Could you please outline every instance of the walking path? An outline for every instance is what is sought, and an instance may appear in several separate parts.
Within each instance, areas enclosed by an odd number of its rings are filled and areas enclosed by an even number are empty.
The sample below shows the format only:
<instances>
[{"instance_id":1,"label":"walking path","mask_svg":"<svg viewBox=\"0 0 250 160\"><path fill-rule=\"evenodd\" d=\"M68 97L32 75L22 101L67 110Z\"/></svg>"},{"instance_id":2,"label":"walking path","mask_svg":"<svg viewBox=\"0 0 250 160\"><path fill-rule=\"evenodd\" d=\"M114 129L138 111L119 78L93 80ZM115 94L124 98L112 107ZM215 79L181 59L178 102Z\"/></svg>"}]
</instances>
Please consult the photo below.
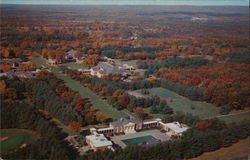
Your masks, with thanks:
<instances>
[{"instance_id":1,"label":"walking path","mask_svg":"<svg viewBox=\"0 0 250 160\"><path fill-rule=\"evenodd\" d=\"M250 114L250 112L249 111L245 112L247 111L243 112L241 112L233 113L225 115L221 115L205 118L207 119L218 118L230 116L239 115L243 114L248 113Z\"/></svg>"}]
</instances>

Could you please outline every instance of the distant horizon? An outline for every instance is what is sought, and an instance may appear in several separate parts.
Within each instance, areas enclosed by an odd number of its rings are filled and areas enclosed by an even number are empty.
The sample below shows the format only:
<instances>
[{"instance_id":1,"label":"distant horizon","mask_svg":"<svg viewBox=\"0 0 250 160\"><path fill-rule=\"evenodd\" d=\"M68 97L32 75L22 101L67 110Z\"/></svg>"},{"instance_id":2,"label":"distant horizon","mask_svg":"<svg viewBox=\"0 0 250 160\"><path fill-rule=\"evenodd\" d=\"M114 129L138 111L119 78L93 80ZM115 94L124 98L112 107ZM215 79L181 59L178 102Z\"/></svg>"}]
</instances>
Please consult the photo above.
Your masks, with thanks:
<instances>
[{"instance_id":1,"label":"distant horizon","mask_svg":"<svg viewBox=\"0 0 250 160\"><path fill-rule=\"evenodd\" d=\"M10 4L17 5L118 5L116 6L123 5L127 5L129 6L134 5L140 6L138 5L144 6L142 5L149 6L200 6L249 6L249 0L174 0L134 0L136 1L128 0L35 0L37 1L31 0L0 0L0 4L5 4L12 5Z\"/></svg>"}]
</instances>

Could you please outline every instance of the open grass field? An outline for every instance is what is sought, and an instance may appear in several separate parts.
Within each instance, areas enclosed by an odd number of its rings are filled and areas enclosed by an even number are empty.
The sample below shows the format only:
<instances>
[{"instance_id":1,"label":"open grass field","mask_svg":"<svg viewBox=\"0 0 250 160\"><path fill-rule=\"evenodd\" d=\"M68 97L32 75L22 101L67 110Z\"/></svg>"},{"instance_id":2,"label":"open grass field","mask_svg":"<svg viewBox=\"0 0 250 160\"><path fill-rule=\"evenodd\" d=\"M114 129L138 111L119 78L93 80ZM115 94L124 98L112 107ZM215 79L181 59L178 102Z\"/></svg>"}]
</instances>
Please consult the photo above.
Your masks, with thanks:
<instances>
[{"instance_id":1,"label":"open grass field","mask_svg":"<svg viewBox=\"0 0 250 160\"><path fill-rule=\"evenodd\" d=\"M91 102L93 105L93 107L105 113L107 117L117 119L119 118L129 116L123 112L117 110L106 103L106 100L102 100L99 96L93 93L89 88L82 86L79 82L72 79L66 75L61 73L60 72L58 68L53 66L54 67L50 66L52 73L54 73L58 78L63 80L68 87L77 92L83 97L85 98L89 98ZM36 57L36 58L31 61L34 63L34 64L47 66L45 60L40 57Z\"/></svg>"},{"instance_id":2,"label":"open grass field","mask_svg":"<svg viewBox=\"0 0 250 160\"><path fill-rule=\"evenodd\" d=\"M122 64L127 64L136 68L137 68L136 60L131 60L125 61L118 59L116 59L114 60L116 65L121 67L124 65Z\"/></svg>"},{"instance_id":3,"label":"open grass field","mask_svg":"<svg viewBox=\"0 0 250 160\"><path fill-rule=\"evenodd\" d=\"M189 159L190 160L246 160L250 158L248 157L250 152L249 151L249 138L246 139L242 140L241 140L238 142L229 147L223 148L220 149L212 152L203 153L202 155L195 158Z\"/></svg>"},{"instance_id":4,"label":"open grass field","mask_svg":"<svg viewBox=\"0 0 250 160\"><path fill-rule=\"evenodd\" d=\"M250 117L250 113L248 112L244 113L243 113L235 115L228 115L220 117L218 118L221 120L227 123L230 123L242 120L249 119Z\"/></svg>"},{"instance_id":5,"label":"open grass field","mask_svg":"<svg viewBox=\"0 0 250 160\"><path fill-rule=\"evenodd\" d=\"M76 62L72 62L68 63L62 64L62 66L65 66L71 69L79 69L88 68L86 67L81 64L75 63Z\"/></svg>"},{"instance_id":6,"label":"open grass field","mask_svg":"<svg viewBox=\"0 0 250 160\"><path fill-rule=\"evenodd\" d=\"M30 144L36 141L39 137L36 133L30 130L20 129L1 129L0 132L1 133L0 136L1 139L0 144L0 149L1 153L6 153L11 152L20 147L24 144Z\"/></svg>"},{"instance_id":7,"label":"open grass field","mask_svg":"<svg viewBox=\"0 0 250 160\"><path fill-rule=\"evenodd\" d=\"M48 66L48 65L44 59L43 59L38 55L36 55L35 58L31 59L32 64L33 63L38 67L44 66Z\"/></svg>"},{"instance_id":8,"label":"open grass field","mask_svg":"<svg viewBox=\"0 0 250 160\"><path fill-rule=\"evenodd\" d=\"M78 82L63 74L59 73L59 69L55 67L53 67L52 70L53 73L59 78L63 80L68 87L77 92L83 97L85 98L89 98L91 102L93 105L93 107L105 113L107 117L114 118L116 119L122 117L126 116L123 112L117 111L117 110L106 103L106 100L102 100L99 96L95 94L88 88L83 86Z\"/></svg>"},{"instance_id":9,"label":"open grass field","mask_svg":"<svg viewBox=\"0 0 250 160\"><path fill-rule=\"evenodd\" d=\"M166 99L171 97L173 100L173 102L169 102L168 104L172 107L174 111L181 111L187 113L191 113L191 114L199 116L200 118L204 118L213 117L219 115L219 108L216 107L212 104L204 102L194 101L191 100L185 97L179 95L174 92L168 90L163 88L151 88L153 89L149 89L150 94L153 95L157 95L163 99ZM140 93L140 90L137 90L138 93ZM149 108L146 110L149 111ZM155 116L159 116L161 115L157 115Z\"/></svg>"}]
</instances>

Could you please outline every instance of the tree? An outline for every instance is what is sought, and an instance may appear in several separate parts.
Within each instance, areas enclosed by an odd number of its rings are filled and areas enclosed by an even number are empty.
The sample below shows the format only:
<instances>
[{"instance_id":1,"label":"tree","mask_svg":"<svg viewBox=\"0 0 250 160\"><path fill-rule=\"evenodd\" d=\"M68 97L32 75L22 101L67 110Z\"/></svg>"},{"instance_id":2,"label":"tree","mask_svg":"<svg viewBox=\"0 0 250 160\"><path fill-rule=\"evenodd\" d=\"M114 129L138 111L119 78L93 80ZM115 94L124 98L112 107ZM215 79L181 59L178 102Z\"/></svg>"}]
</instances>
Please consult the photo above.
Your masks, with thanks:
<instances>
[{"instance_id":1,"label":"tree","mask_svg":"<svg viewBox=\"0 0 250 160\"><path fill-rule=\"evenodd\" d=\"M14 88L7 88L3 91L5 92L0 96L3 96L3 99L7 99L12 101L16 99L17 98L16 89Z\"/></svg>"},{"instance_id":2,"label":"tree","mask_svg":"<svg viewBox=\"0 0 250 160\"><path fill-rule=\"evenodd\" d=\"M87 113L86 113L85 117L85 121L89 124L94 124L95 122L95 113L93 112L89 112Z\"/></svg>"},{"instance_id":3,"label":"tree","mask_svg":"<svg viewBox=\"0 0 250 160\"><path fill-rule=\"evenodd\" d=\"M170 108L170 107L166 105L162 110L162 113L165 114L172 114L173 112L172 108Z\"/></svg>"},{"instance_id":4,"label":"tree","mask_svg":"<svg viewBox=\"0 0 250 160\"><path fill-rule=\"evenodd\" d=\"M155 105L150 108L150 113L154 114L158 113L158 110L156 106Z\"/></svg>"},{"instance_id":5,"label":"tree","mask_svg":"<svg viewBox=\"0 0 250 160\"><path fill-rule=\"evenodd\" d=\"M126 107L127 107L127 106L129 103L129 97L126 95L122 95L118 97L118 100L121 105L121 106Z\"/></svg>"},{"instance_id":6,"label":"tree","mask_svg":"<svg viewBox=\"0 0 250 160\"><path fill-rule=\"evenodd\" d=\"M118 90L116 90L113 94L114 97L119 97L121 94L122 93Z\"/></svg>"},{"instance_id":7,"label":"tree","mask_svg":"<svg viewBox=\"0 0 250 160\"><path fill-rule=\"evenodd\" d=\"M91 67L97 65L98 61L98 59L99 55L95 54L91 55L89 55L85 58L83 63L87 66Z\"/></svg>"},{"instance_id":8,"label":"tree","mask_svg":"<svg viewBox=\"0 0 250 160\"><path fill-rule=\"evenodd\" d=\"M138 107L134 109L134 111L139 117L143 119L145 115L144 110L142 107Z\"/></svg>"},{"instance_id":9,"label":"tree","mask_svg":"<svg viewBox=\"0 0 250 160\"><path fill-rule=\"evenodd\" d=\"M106 117L105 113L99 111L99 112L96 113L96 119L97 121L102 123L103 122L105 121Z\"/></svg>"},{"instance_id":10,"label":"tree","mask_svg":"<svg viewBox=\"0 0 250 160\"><path fill-rule=\"evenodd\" d=\"M196 124L196 128L197 128L201 130L206 130L209 126L208 122L204 121L200 121L202 122L197 122Z\"/></svg>"},{"instance_id":11,"label":"tree","mask_svg":"<svg viewBox=\"0 0 250 160\"><path fill-rule=\"evenodd\" d=\"M108 104L113 105L117 100L117 98L115 97L111 97L111 96L107 98L107 102Z\"/></svg>"},{"instance_id":12,"label":"tree","mask_svg":"<svg viewBox=\"0 0 250 160\"><path fill-rule=\"evenodd\" d=\"M0 70L2 70L3 72L7 72L12 69L10 68L13 67L9 64L0 64Z\"/></svg>"},{"instance_id":13,"label":"tree","mask_svg":"<svg viewBox=\"0 0 250 160\"><path fill-rule=\"evenodd\" d=\"M3 94L6 88L6 84L4 80L0 80L0 94Z\"/></svg>"},{"instance_id":14,"label":"tree","mask_svg":"<svg viewBox=\"0 0 250 160\"><path fill-rule=\"evenodd\" d=\"M69 126L72 130L76 132L80 131L81 127L81 124L78 122L69 122Z\"/></svg>"}]
</instances>

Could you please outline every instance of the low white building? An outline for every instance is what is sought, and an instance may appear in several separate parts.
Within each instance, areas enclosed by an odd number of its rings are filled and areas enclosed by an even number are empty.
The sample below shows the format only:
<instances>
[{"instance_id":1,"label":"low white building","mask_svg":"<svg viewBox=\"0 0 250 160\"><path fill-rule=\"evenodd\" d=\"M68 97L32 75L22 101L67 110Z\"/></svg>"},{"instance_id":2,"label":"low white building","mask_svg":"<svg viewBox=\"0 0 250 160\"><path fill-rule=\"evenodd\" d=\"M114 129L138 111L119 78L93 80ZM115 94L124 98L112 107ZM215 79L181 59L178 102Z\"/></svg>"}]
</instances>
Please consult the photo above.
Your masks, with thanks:
<instances>
[{"instance_id":1,"label":"low white building","mask_svg":"<svg viewBox=\"0 0 250 160\"><path fill-rule=\"evenodd\" d=\"M94 151L101 150L112 149L112 142L108 140L107 139L103 134L97 134L96 131L94 135L92 135L86 136L86 142Z\"/></svg>"},{"instance_id":2,"label":"low white building","mask_svg":"<svg viewBox=\"0 0 250 160\"><path fill-rule=\"evenodd\" d=\"M165 130L166 131L167 131L166 135L167 134L174 137L181 137L183 132L187 131L187 130L189 127L187 125L179 123L180 122L176 122L166 123L167 124L160 122L160 124L161 128Z\"/></svg>"},{"instance_id":3,"label":"low white building","mask_svg":"<svg viewBox=\"0 0 250 160\"><path fill-rule=\"evenodd\" d=\"M127 64L123 64L123 68L126 70L131 70L129 71L134 70L136 69L134 67Z\"/></svg>"},{"instance_id":4,"label":"low white building","mask_svg":"<svg viewBox=\"0 0 250 160\"><path fill-rule=\"evenodd\" d=\"M56 63L56 59L53 59L49 58L48 60L48 64L51 65L55 65Z\"/></svg>"}]
</instances>

